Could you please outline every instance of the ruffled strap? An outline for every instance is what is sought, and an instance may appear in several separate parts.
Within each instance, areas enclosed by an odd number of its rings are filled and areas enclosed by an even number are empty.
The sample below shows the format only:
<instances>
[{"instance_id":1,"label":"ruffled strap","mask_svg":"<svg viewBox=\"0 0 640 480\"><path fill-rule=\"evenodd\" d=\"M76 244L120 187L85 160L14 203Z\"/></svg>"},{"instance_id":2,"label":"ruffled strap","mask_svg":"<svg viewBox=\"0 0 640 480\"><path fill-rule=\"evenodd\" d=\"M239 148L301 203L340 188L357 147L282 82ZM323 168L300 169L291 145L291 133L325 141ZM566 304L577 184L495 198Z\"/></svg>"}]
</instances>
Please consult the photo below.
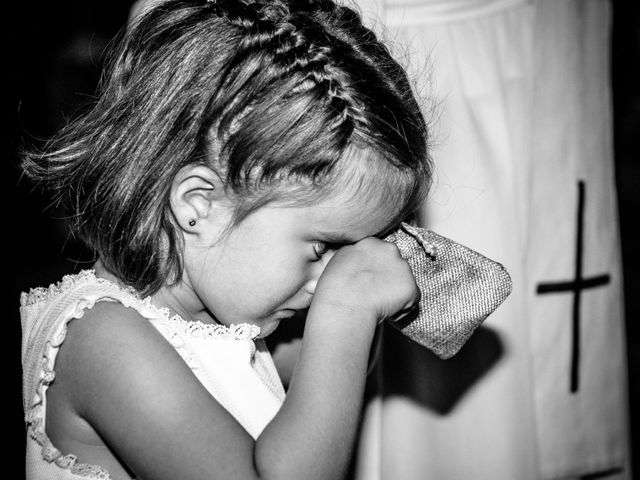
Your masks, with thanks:
<instances>
[{"instance_id":1,"label":"ruffled strap","mask_svg":"<svg viewBox=\"0 0 640 480\"><path fill-rule=\"evenodd\" d=\"M45 431L45 419L46 415L45 398L46 391L55 378L54 364L60 346L65 340L68 322L75 318L79 318L99 300L119 301L126 306L136 305L137 310L151 313L133 291L122 288L110 282L97 278L92 270L86 270L74 275L65 276L61 281L46 288L35 288L20 296L22 328L23 403L28 430L28 434L35 444L28 444L28 456L38 454L29 450L39 444L41 460L65 470L75 477L96 480L109 480L110 476L106 470L100 466L78 463L75 454L64 455L52 444Z\"/></svg>"},{"instance_id":2,"label":"ruffled strap","mask_svg":"<svg viewBox=\"0 0 640 480\"><path fill-rule=\"evenodd\" d=\"M149 300L143 300L131 289L126 289L104 279L97 278L93 270L84 270L78 274L65 276L61 281L46 288L35 288L21 295L22 346L23 392L25 413L42 401L42 388L49 385L54 377L53 366L58 349L65 339L68 321L82 317L85 311L93 307L97 301L117 301L128 307L133 307L145 317L152 318L159 315L158 310L152 307Z\"/></svg>"}]
</instances>

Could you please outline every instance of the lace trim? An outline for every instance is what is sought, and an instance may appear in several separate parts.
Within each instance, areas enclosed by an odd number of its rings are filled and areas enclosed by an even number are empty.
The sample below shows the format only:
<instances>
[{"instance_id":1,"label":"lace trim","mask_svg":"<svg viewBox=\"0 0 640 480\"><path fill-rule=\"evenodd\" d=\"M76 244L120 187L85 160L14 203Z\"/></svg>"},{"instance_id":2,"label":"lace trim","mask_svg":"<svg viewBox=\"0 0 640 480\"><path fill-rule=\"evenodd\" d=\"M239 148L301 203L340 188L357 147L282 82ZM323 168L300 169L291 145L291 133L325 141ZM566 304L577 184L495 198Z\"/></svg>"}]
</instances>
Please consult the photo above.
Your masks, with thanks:
<instances>
[{"instance_id":1,"label":"lace trim","mask_svg":"<svg viewBox=\"0 0 640 480\"><path fill-rule=\"evenodd\" d=\"M169 309L160 309L165 316L161 319L152 322L158 329L162 330L165 337L179 354L185 362L194 372L201 369L201 365L196 359L197 356L187 344L183 337L200 338L214 338L222 340L243 341L250 341L255 339L258 335L260 331L259 327L248 324L237 324L229 327L218 324L207 324L200 322L185 321L182 317L175 315L169 319ZM255 353L255 344L251 342L252 351L251 356Z\"/></svg>"},{"instance_id":2,"label":"lace trim","mask_svg":"<svg viewBox=\"0 0 640 480\"><path fill-rule=\"evenodd\" d=\"M75 286L83 283L94 282L106 286L116 286L124 292L140 300L139 295L136 290L130 287L121 287L105 279L96 277L94 270L88 269L74 274L65 275L59 282L52 284L48 287L38 287L32 288L28 292L22 292L20 298L20 305L24 307L42 302L49 301L69 290Z\"/></svg>"},{"instance_id":3,"label":"lace trim","mask_svg":"<svg viewBox=\"0 0 640 480\"><path fill-rule=\"evenodd\" d=\"M43 405L39 405L34 407L27 418L27 422L29 425L29 434L36 442L42 446L42 456L45 461L52 463L63 469L69 470L74 475L92 480L112 480L107 470L97 465L81 463L77 463L77 456L72 454L63 455L51 442L46 434L42 415Z\"/></svg>"},{"instance_id":4,"label":"lace trim","mask_svg":"<svg viewBox=\"0 0 640 480\"><path fill-rule=\"evenodd\" d=\"M20 305L24 307L51 300L80 284L91 282L108 287L114 287L131 298L134 302L118 299L127 307L138 307L137 310L150 310L163 319L179 325L184 333L200 338L209 337L237 340L253 340L258 337L260 330L258 326L244 323L228 326L220 324L210 324L198 321L187 321L177 314L172 316L168 308L158 307L153 304L150 296L142 299L137 291L131 287L123 287L103 278L96 277L93 269L87 269L74 274L66 275L58 282L47 287L38 287L30 289L28 293L22 292L20 298ZM93 304L82 307L83 309L92 308Z\"/></svg>"},{"instance_id":5,"label":"lace trim","mask_svg":"<svg viewBox=\"0 0 640 480\"><path fill-rule=\"evenodd\" d=\"M195 321L187 321L177 314L170 317L170 309L154 307L163 315L163 323L171 327L172 330L177 330L191 337L200 338L211 338L231 340L253 340L258 337L260 330L259 326L244 323L228 326L220 324L212 324Z\"/></svg>"},{"instance_id":6,"label":"lace trim","mask_svg":"<svg viewBox=\"0 0 640 480\"><path fill-rule=\"evenodd\" d=\"M108 280L96 277L94 270L83 270L78 273L64 276L62 280L46 288L42 287L31 288L28 293L22 292L19 304L24 307L43 302L49 302L79 284L92 282L109 287L117 287L125 296L117 299L126 307L133 307L141 313L146 310L149 314L170 329L172 343L190 367L197 367L188 354L189 350L180 337L181 332L198 338L211 337L234 340L253 340L260 334L260 327L248 324L239 324L228 326L217 324L207 324L197 321L187 321L178 315L171 316L168 308L161 308L151 304L151 297L141 299L137 291L131 288L124 288ZM45 415L43 403L45 392L55 378L54 364L57 351L65 339L69 322L73 319L82 317L87 309L92 308L101 297L91 299L80 299L76 305L75 311L45 345L40 373L40 379L36 388L31 407L25 418L28 428L28 433L42 448L42 456L45 461L54 463L61 468L70 470L72 474L92 480L111 480L108 471L97 465L78 463L76 455L71 454L63 455L61 451L54 447L45 430L44 419Z\"/></svg>"},{"instance_id":7,"label":"lace trim","mask_svg":"<svg viewBox=\"0 0 640 480\"><path fill-rule=\"evenodd\" d=\"M36 389L32 406L25 419L28 426L28 433L42 448L42 458L49 463L55 463L58 467L69 470L72 474L92 480L112 480L107 470L97 465L78 463L76 455L71 454L63 455L61 451L54 447L45 430L44 419L45 415L43 402L45 391L55 379L55 372L52 367L55 361L55 354L66 337L68 322L74 318L79 318L83 315L86 308L91 306L96 302L79 302L76 311L61 327L51 340L46 342L43 356L39 383Z\"/></svg>"}]
</instances>

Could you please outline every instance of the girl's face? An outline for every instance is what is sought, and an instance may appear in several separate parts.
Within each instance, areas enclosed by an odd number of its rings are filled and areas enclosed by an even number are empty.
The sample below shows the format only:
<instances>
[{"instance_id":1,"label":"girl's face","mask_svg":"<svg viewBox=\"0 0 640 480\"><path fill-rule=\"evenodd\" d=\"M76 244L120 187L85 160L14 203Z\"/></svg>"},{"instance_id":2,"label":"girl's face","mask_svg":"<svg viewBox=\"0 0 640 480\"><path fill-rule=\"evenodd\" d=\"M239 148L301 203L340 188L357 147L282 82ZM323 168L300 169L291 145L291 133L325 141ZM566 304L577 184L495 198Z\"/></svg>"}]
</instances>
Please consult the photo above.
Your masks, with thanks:
<instances>
[{"instance_id":1,"label":"girl's face","mask_svg":"<svg viewBox=\"0 0 640 480\"><path fill-rule=\"evenodd\" d=\"M273 332L281 320L287 319L310 305L318 279L335 250L342 245L356 242L366 237L384 234L397 214L397 207L383 199L359 199L352 195L337 195L310 206L299 207L268 205L258 209L220 238L220 227L210 226L211 236L201 235L197 239L186 239L184 284L191 295L192 309L209 313L219 322L226 325L247 323L259 326L261 338Z\"/></svg>"}]
</instances>

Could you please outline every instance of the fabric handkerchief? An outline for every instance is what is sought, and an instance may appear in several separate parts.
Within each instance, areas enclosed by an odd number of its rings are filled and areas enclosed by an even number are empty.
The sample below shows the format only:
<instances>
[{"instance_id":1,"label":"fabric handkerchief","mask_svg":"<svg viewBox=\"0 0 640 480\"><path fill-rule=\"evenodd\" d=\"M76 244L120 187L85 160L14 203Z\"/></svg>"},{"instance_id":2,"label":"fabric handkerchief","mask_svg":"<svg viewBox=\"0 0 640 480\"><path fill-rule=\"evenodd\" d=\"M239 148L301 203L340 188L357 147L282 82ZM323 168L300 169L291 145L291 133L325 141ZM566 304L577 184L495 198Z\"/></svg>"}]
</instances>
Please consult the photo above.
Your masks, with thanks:
<instances>
[{"instance_id":1,"label":"fabric handkerchief","mask_svg":"<svg viewBox=\"0 0 640 480\"><path fill-rule=\"evenodd\" d=\"M419 304L412 312L396 321L388 322L409 338L432 351L441 358L446 359L456 354L476 329L510 294L512 287L511 278L503 266L462 245L428 230L403 223L400 228L384 239L397 245L403 258L409 263L421 293Z\"/></svg>"}]
</instances>

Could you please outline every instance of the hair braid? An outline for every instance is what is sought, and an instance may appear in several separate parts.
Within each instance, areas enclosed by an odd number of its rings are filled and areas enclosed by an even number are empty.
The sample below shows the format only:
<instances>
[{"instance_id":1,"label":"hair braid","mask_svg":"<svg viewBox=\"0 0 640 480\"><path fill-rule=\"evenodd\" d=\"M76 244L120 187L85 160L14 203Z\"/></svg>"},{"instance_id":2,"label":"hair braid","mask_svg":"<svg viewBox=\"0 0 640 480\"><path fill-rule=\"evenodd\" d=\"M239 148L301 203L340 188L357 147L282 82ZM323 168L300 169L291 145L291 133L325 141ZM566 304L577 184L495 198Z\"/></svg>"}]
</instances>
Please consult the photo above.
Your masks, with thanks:
<instances>
[{"instance_id":1,"label":"hair braid","mask_svg":"<svg viewBox=\"0 0 640 480\"><path fill-rule=\"evenodd\" d=\"M340 76L340 69L332 59L340 55L332 55L337 48L342 49L347 48L341 39L327 36L324 26L308 16L299 14L305 9L291 11L290 7L280 1L248 2L233 0L215 0L207 2L207 8L214 10L216 15L240 29L243 35L235 57L236 64L244 62L253 55L265 55L268 60L283 69L279 72L274 72L279 77L295 75L298 79L297 84L292 90L294 94L303 91L315 90L325 94L327 103L336 116L331 123L331 128L338 128L344 124L344 130L352 131L356 122L364 123L364 117L360 113L363 108L349 92ZM324 2L324 11L333 11L332 2ZM297 8L299 4L291 4Z\"/></svg>"}]
</instances>

